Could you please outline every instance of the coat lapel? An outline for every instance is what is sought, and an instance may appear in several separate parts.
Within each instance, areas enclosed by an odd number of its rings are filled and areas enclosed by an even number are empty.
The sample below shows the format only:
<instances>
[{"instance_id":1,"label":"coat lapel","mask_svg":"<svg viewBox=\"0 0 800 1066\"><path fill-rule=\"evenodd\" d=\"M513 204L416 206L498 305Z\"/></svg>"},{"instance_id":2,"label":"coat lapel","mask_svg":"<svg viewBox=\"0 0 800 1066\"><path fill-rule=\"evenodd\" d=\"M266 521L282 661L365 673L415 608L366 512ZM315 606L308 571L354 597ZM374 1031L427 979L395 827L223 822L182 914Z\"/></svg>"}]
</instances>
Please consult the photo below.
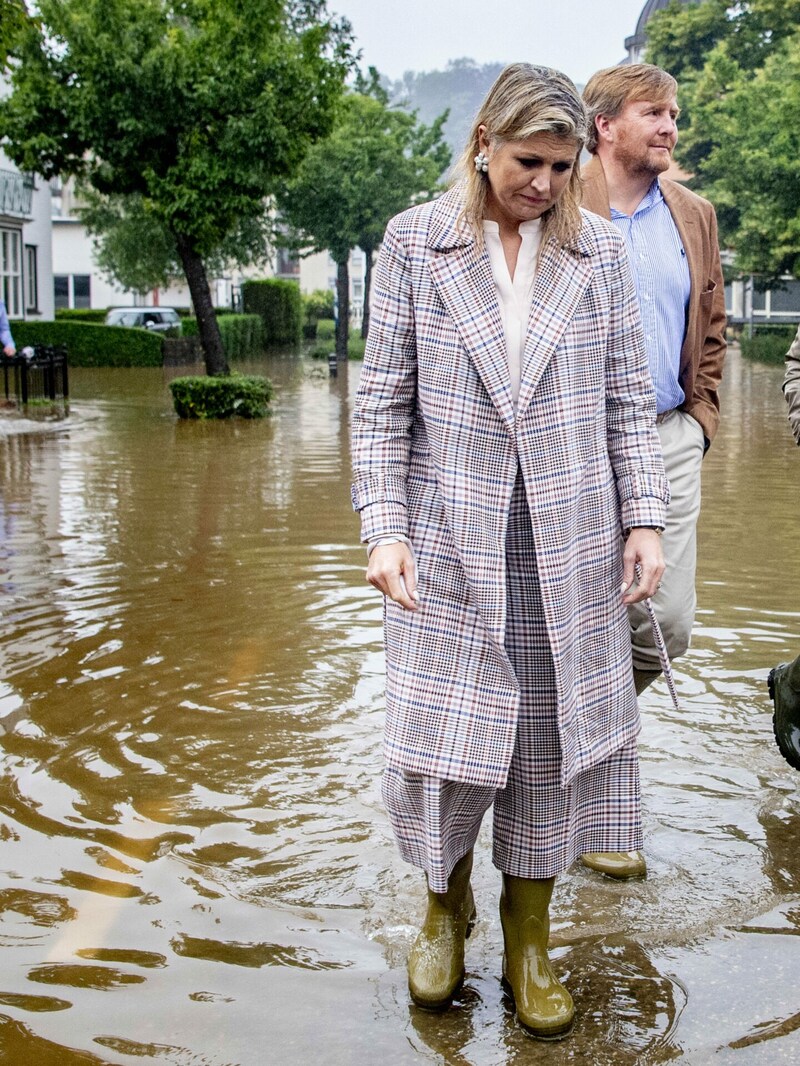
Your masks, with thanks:
<instances>
[{"instance_id":1,"label":"coat lapel","mask_svg":"<svg viewBox=\"0 0 800 1066\"><path fill-rule=\"evenodd\" d=\"M478 249L472 234L457 225L461 199L451 193L440 201L440 209L432 221L428 244L439 253L429 264L431 278L492 401L512 433L514 424L513 402L507 365L504 329L496 288L487 251Z\"/></svg>"},{"instance_id":2,"label":"coat lapel","mask_svg":"<svg viewBox=\"0 0 800 1066\"><path fill-rule=\"evenodd\" d=\"M522 360L522 373L517 415L519 420L530 403L540 379L566 329L572 320L578 305L593 276L587 250L579 239L577 253L560 248L551 240L542 251L535 282L531 309Z\"/></svg>"}]
</instances>

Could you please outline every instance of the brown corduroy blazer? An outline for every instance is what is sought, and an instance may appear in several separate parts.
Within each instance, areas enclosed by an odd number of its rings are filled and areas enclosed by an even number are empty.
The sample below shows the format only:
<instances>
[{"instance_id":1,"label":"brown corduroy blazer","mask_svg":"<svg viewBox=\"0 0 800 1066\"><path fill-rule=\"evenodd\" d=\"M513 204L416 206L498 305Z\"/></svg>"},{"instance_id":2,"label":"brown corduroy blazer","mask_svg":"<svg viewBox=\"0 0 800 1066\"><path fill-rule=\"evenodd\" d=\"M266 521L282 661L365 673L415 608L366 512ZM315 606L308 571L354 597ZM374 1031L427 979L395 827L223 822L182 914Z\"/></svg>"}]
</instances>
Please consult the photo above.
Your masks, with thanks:
<instances>
[{"instance_id":1,"label":"brown corduroy blazer","mask_svg":"<svg viewBox=\"0 0 800 1066\"><path fill-rule=\"evenodd\" d=\"M686 396L682 408L702 426L707 443L715 436L719 422L719 403L718 390L727 346L725 337L726 319L723 278L720 259L715 211L710 203L676 182L661 177L660 182L662 194L675 223L687 254L691 285L686 327L680 360L679 382ZM609 196L602 164L596 155L583 169L583 207L610 220Z\"/></svg>"}]
</instances>

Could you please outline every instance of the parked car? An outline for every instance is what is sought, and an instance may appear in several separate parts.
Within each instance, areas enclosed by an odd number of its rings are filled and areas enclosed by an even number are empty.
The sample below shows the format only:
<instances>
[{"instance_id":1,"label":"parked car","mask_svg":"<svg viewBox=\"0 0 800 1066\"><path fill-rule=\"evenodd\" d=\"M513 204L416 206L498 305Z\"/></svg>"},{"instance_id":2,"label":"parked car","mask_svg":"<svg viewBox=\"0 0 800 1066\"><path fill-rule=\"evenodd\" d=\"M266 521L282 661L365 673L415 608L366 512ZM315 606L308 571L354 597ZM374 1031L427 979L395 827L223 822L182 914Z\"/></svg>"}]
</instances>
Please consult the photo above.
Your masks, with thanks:
<instances>
[{"instance_id":1,"label":"parked car","mask_svg":"<svg viewBox=\"0 0 800 1066\"><path fill-rule=\"evenodd\" d=\"M137 327L160 332L172 331L181 334L181 321L179 315L173 308L157 306L151 307L123 307L110 309L106 315L105 324L111 326Z\"/></svg>"}]
</instances>

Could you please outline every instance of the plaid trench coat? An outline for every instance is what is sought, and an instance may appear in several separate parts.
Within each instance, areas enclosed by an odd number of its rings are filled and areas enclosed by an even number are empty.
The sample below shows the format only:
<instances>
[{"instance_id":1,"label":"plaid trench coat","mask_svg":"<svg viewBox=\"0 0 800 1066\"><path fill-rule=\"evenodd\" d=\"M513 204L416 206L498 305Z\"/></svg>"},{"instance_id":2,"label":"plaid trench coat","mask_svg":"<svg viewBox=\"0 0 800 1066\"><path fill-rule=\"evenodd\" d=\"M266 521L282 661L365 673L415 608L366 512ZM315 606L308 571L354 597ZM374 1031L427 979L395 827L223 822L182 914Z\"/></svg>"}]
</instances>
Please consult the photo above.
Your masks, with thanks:
<instances>
[{"instance_id":1,"label":"plaid trench coat","mask_svg":"<svg viewBox=\"0 0 800 1066\"><path fill-rule=\"evenodd\" d=\"M627 616L620 599L623 526L663 526L669 494L655 424L655 406L633 285L621 236L608 222L585 212L577 249L571 252L549 243L541 251L524 351L517 415L511 395L501 314L488 254L458 222L462 196L457 187L437 200L405 211L389 223L378 261L369 338L353 415L353 506L360 512L363 541L390 532L409 536L416 557L420 611L410 613L388 599L385 603L386 697L385 759L410 772L503 788L514 747L520 692L504 643L506 624L505 534L512 491L520 470L526 486L545 616L555 670L563 785L633 739L639 731Z\"/></svg>"}]
</instances>

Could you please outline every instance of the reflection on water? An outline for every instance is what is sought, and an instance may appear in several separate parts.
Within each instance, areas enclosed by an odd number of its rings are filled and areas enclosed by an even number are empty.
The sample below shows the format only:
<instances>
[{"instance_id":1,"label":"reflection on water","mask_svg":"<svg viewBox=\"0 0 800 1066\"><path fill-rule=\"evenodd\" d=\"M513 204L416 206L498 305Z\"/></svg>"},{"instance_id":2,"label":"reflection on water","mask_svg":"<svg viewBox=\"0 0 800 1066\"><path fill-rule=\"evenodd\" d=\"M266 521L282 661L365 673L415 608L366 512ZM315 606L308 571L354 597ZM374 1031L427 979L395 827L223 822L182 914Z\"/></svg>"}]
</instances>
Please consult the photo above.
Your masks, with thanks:
<instances>
[{"instance_id":1,"label":"reflection on water","mask_svg":"<svg viewBox=\"0 0 800 1066\"><path fill-rule=\"evenodd\" d=\"M397 860L379 800L382 669L379 600L364 581L364 557L349 500L348 411L359 367L331 382L315 364L275 357L267 371L278 387L274 416L262 422L178 424L160 371L74 371L71 416L51 432L0 438L0 872L0 1060L21 1065L146 1062L210 1066L317 1063L589 1064L728 1063L759 1066L800 1061L800 815L799 776L782 761L773 742L764 679L769 666L800 651L800 457L785 424L779 369L746 365L733 355L728 363L722 432L705 461L698 622L693 649L676 667L682 711L674 711L661 684L647 693L641 742L649 879L620 886L576 867L560 880L554 902L553 955L579 1006L573 1037L557 1046L532 1043L516 1027L499 984L498 876L480 847L474 877L480 917L467 953L468 974L458 1007L439 1017L408 1006L403 963L425 895L419 876Z\"/></svg>"}]
</instances>

